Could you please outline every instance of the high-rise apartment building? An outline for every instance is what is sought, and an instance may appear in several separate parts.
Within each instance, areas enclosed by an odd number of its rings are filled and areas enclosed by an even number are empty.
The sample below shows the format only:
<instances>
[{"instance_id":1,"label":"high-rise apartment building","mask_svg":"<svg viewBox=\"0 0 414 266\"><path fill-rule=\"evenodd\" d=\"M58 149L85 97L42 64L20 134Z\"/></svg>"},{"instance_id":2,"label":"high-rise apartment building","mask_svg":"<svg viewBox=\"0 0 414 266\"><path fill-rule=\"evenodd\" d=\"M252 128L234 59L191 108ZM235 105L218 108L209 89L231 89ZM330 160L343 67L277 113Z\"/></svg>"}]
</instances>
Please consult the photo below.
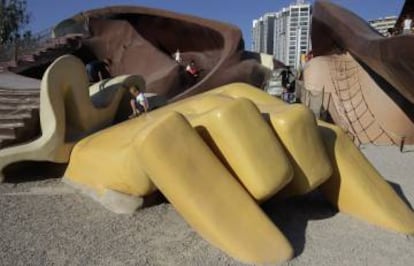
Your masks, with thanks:
<instances>
[{"instance_id":1,"label":"high-rise apartment building","mask_svg":"<svg viewBox=\"0 0 414 266\"><path fill-rule=\"evenodd\" d=\"M387 31L391 28L394 28L396 22L398 18L396 17L398 16L390 16L386 17L376 19L370 20L369 19L368 23L381 34L386 37L390 35L389 31Z\"/></svg>"},{"instance_id":2,"label":"high-rise apartment building","mask_svg":"<svg viewBox=\"0 0 414 266\"><path fill-rule=\"evenodd\" d=\"M286 64L296 68L299 66L302 54L306 54L310 49L310 36L311 14L311 5L303 0L297 0L295 3L277 12L267 13L257 20L253 20L253 51L258 52L273 54L276 59ZM274 32L269 33L272 29Z\"/></svg>"},{"instance_id":3,"label":"high-rise apartment building","mask_svg":"<svg viewBox=\"0 0 414 266\"><path fill-rule=\"evenodd\" d=\"M275 20L274 43L274 51L273 53L276 59L288 65L293 66L296 68L300 65L301 54L306 54L310 48L310 36L311 14L311 5L303 2L304 1L297 1L297 3L285 8L278 12L278 16Z\"/></svg>"},{"instance_id":4,"label":"high-rise apartment building","mask_svg":"<svg viewBox=\"0 0 414 266\"><path fill-rule=\"evenodd\" d=\"M274 40L273 36L274 32L275 13L267 13L263 15L263 16L256 20L253 20L253 30L252 28L253 43L252 50L256 52L271 54L273 53Z\"/></svg>"},{"instance_id":5,"label":"high-rise apartment building","mask_svg":"<svg viewBox=\"0 0 414 266\"><path fill-rule=\"evenodd\" d=\"M263 33L263 22L262 18L257 19L253 20L252 31L252 51L257 52L259 53L263 51L263 40L264 42Z\"/></svg>"}]
</instances>

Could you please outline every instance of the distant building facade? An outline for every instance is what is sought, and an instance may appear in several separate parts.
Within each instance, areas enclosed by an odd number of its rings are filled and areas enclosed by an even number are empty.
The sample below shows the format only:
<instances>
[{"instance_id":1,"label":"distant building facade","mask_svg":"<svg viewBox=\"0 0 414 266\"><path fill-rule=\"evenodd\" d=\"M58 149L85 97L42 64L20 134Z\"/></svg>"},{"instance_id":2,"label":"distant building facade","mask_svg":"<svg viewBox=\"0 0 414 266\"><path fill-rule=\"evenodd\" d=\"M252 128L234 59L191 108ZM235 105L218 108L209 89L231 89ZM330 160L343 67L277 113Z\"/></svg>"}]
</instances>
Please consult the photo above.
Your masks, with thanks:
<instances>
[{"instance_id":1,"label":"distant building facade","mask_svg":"<svg viewBox=\"0 0 414 266\"><path fill-rule=\"evenodd\" d=\"M390 16L386 17L376 19L370 20L369 19L368 23L381 34L386 37L390 35L389 31L388 30L394 27L398 18L396 17L398 16Z\"/></svg>"},{"instance_id":2,"label":"distant building facade","mask_svg":"<svg viewBox=\"0 0 414 266\"><path fill-rule=\"evenodd\" d=\"M269 54L273 54L274 38L273 39L275 19L276 13L267 13L258 19L253 20L253 27L252 31L253 41L252 50L256 52L264 53Z\"/></svg>"},{"instance_id":3,"label":"distant building facade","mask_svg":"<svg viewBox=\"0 0 414 266\"><path fill-rule=\"evenodd\" d=\"M263 35L263 22L262 18L257 19L253 20L252 31L252 51L257 52L259 53L263 51L263 44L264 38L262 37Z\"/></svg>"},{"instance_id":4,"label":"distant building facade","mask_svg":"<svg viewBox=\"0 0 414 266\"><path fill-rule=\"evenodd\" d=\"M310 48L311 5L302 0L297 0L296 3L277 12L267 13L260 18L253 21L253 29L252 33L253 39L252 51L271 54L278 60L286 64L296 68L299 66L302 55L308 53Z\"/></svg>"}]
</instances>

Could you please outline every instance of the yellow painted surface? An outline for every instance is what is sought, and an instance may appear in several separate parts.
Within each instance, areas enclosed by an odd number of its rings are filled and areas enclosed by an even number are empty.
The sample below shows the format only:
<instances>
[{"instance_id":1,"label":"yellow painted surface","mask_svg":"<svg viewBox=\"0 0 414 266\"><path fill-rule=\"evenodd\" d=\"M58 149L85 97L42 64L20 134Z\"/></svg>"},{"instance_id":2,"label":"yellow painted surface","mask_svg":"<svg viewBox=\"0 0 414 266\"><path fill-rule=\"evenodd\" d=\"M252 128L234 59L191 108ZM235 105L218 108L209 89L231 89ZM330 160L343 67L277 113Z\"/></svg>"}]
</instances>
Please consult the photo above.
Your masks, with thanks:
<instances>
[{"instance_id":1,"label":"yellow painted surface","mask_svg":"<svg viewBox=\"0 0 414 266\"><path fill-rule=\"evenodd\" d=\"M194 97L156 110L102 131L83 140L72 150L71 159L65 175L70 180L84 185L98 193L102 193L106 188L138 196L146 196L154 190L149 177L143 173L142 166L134 161L138 151L132 146L135 138L139 137L143 129L148 125L155 122L162 116L169 112L174 111L182 113L199 132L204 132L204 138L222 161L242 183L255 199L262 201L272 196L286 185L292 178L292 168L282 146L269 125L262 118L261 114L251 101L243 98L235 99L225 95L217 94L207 94ZM102 166L102 161L111 162ZM135 179L135 174L140 177Z\"/></svg>"},{"instance_id":2,"label":"yellow painted surface","mask_svg":"<svg viewBox=\"0 0 414 266\"><path fill-rule=\"evenodd\" d=\"M271 96L262 90L256 88L250 85L243 83L233 83L231 84L225 85L209 91L208 91L203 94L216 94L225 95L229 96L233 98L246 98L251 100L257 105L272 105L273 108L277 108L279 106L288 105L279 99Z\"/></svg>"},{"instance_id":3,"label":"yellow painted surface","mask_svg":"<svg viewBox=\"0 0 414 266\"><path fill-rule=\"evenodd\" d=\"M235 258L241 261L255 263L276 263L288 260L292 257L293 251L286 239L239 183L231 175L182 115L173 112L168 114L153 125L151 129L145 132L144 141L140 142L139 149L139 160L143 165L145 170L156 185L191 226L199 233L210 242ZM160 160L160 154L169 159Z\"/></svg>"},{"instance_id":4,"label":"yellow painted surface","mask_svg":"<svg viewBox=\"0 0 414 266\"><path fill-rule=\"evenodd\" d=\"M352 142L350 138L339 127L323 122L319 122L320 130L327 148L328 153L332 160L334 171L333 175L326 183L321 186L321 190L332 204L338 207L341 212L347 213L375 225L406 234L414 234L414 214L410 208L405 204L397 194Z\"/></svg>"},{"instance_id":5,"label":"yellow painted surface","mask_svg":"<svg viewBox=\"0 0 414 266\"><path fill-rule=\"evenodd\" d=\"M119 104L125 92L121 85L126 81L140 79L138 76L124 75L112 79L104 85L102 89L92 95L88 92L89 83L86 72L85 66L81 60L71 55L64 55L55 60L47 69L41 81L40 96L40 107L39 114L40 118L41 136L27 143L23 143L0 150L0 183L3 178L2 170L8 165L20 161L48 161L64 163L68 162L72 147L77 141L92 133L112 125Z\"/></svg>"},{"instance_id":6,"label":"yellow painted surface","mask_svg":"<svg viewBox=\"0 0 414 266\"><path fill-rule=\"evenodd\" d=\"M82 140L75 146L72 152L70 162L65 173L65 177L73 182L81 184L101 195L108 189L109 189L136 196L145 196L155 191L155 187L147 175L142 169L142 165L137 160L137 155L140 151L136 149L135 144L141 132L148 123L143 119L133 119L109 128Z\"/></svg>"},{"instance_id":7,"label":"yellow painted surface","mask_svg":"<svg viewBox=\"0 0 414 266\"><path fill-rule=\"evenodd\" d=\"M262 212L249 193L259 200L264 200L272 196L292 179L292 169L283 149L270 126L262 117L256 106L250 101L244 98L234 99L226 95L208 94L162 108L99 132L79 142L72 151L70 163L65 174L67 179L102 194L108 189L137 196L145 196L154 191L155 186L167 195L160 182L166 182L165 186L174 186L174 190L167 190L169 195L178 198L172 203L183 207L178 208L185 218L204 236L215 245L242 261L262 263L284 261L292 256L292 251L287 241ZM156 161L149 162L151 156L148 150L141 147L152 143L148 139L153 137L153 133L145 133L156 124L162 123L164 115L175 114L173 110L181 111L189 121L183 122L181 117L173 119L177 124L177 129L172 122L167 123L171 129L162 127L167 130L165 139L157 138ZM202 193L209 196L204 205L188 206L179 202L183 200L191 202ZM168 151L170 145L177 143L181 147L177 154ZM195 180L184 180L179 183L177 179L182 177L181 165L186 166L184 178L191 177ZM181 158L181 154L186 149L196 163ZM157 162L156 171L164 171L161 177L148 170L147 167L155 167ZM204 143L200 131L201 126L210 137L210 142L204 134ZM186 193L177 188L188 181ZM196 218L207 210L202 206L210 206L203 219ZM222 218L223 226L217 227L217 219L226 213ZM206 143L212 146L217 145L218 150L214 154ZM188 138L196 138L197 145L193 146ZM196 179L196 188L188 189ZM225 198L232 199L230 204L223 202ZM181 132L184 122L186 133ZM231 225L237 221L241 226ZM241 179L243 186L236 179ZM225 168L224 162L231 171ZM188 129L189 122L193 126ZM217 156L220 152L224 157Z\"/></svg>"},{"instance_id":8,"label":"yellow painted surface","mask_svg":"<svg viewBox=\"0 0 414 266\"><path fill-rule=\"evenodd\" d=\"M275 263L289 259L292 255L292 248L277 228L257 206L257 202L267 199L279 191L286 196L309 193L323 183L321 188L330 200L342 211L383 227L405 233L413 233L414 221L413 213L403 202L342 131L333 126L321 123L318 128L313 114L305 107L297 105L287 105L259 90L244 84L232 84L210 91L158 109L99 132L84 139L75 146L65 176L71 181L87 187L101 194L108 189L135 196L146 196L158 188L164 194L183 216L203 237L235 258L245 262L262 263Z\"/></svg>"},{"instance_id":9,"label":"yellow painted surface","mask_svg":"<svg viewBox=\"0 0 414 266\"><path fill-rule=\"evenodd\" d=\"M289 155L294 171L294 178L282 192L283 196L302 195L314 190L331 176L332 172L331 163L324 147L313 113L303 105L296 104L290 105L282 111L270 113L270 120L276 133L286 149Z\"/></svg>"},{"instance_id":10,"label":"yellow painted surface","mask_svg":"<svg viewBox=\"0 0 414 266\"><path fill-rule=\"evenodd\" d=\"M202 115L190 119L191 124L195 127L204 140L221 160L222 160L246 188L255 199L262 201L267 199L274 195L288 183L292 178L294 172L281 144L274 134L270 126L265 122L256 106L251 101L244 98L240 98Z\"/></svg>"},{"instance_id":11,"label":"yellow painted surface","mask_svg":"<svg viewBox=\"0 0 414 266\"><path fill-rule=\"evenodd\" d=\"M206 92L210 94L217 94L225 95L236 98L247 98L253 101L265 118L268 119L276 134L286 150L294 170L294 176L292 180L282 192L283 196L302 195L312 191L329 178L332 172L332 168L321 139L314 116L308 108L302 105L289 105L277 98L271 96L262 90L254 89L249 85L241 83L234 83Z\"/></svg>"}]
</instances>

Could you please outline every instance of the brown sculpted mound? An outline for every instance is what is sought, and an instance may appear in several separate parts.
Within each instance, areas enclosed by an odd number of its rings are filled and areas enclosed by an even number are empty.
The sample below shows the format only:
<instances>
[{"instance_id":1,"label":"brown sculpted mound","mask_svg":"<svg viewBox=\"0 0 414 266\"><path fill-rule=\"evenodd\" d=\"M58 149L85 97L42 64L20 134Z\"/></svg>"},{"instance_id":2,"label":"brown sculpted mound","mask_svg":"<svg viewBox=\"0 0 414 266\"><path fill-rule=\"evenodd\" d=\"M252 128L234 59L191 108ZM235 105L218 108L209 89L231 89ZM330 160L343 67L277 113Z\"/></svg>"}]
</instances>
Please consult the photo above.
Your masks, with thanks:
<instances>
[{"instance_id":1,"label":"brown sculpted mound","mask_svg":"<svg viewBox=\"0 0 414 266\"><path fill-rule=\"evenodd\" d=\"M120 6L87 11L64 21L57 26L54 31L56 36L78 33L89 34L88 38L83 39L81 48L73 53L86 62L93 59L108 60L112 75L131 74L139 74L145 78L148 92L154 92L175 100L199 93L227 83L238 81L244 82L257 86L262 86L267 71L255 60L246 57L241 31L235 26L191 16L178 14L167 11L140 7ZM188 76L185 70L186 66L192 60L200 72L196 80ZM181 56L181 64L174 60L173 55L179 49Z\"/></svg>"},{"instance_id":2,"label":"brown sculpted mound","mask_svg":"<svg viewBox=\"0 0 414 266\"><path fill-rule=\"evenodd\" d=\"M348 132L354 139L356 143L372 143L381 144L388 143L401 144L414 142L414 90L412 84L414 84L414 51L411 49L414 43L414 34L395 35L386 39L373 29L368 23L351 12L327 1L317 1L314 7L312 31L312 38L313 52L316 58L310 61L304 72L305 84L308 90L318 90L325 93L323 101L324 110L328 110L333 120Z\"/></svg>"},{"instance_id":3,"label":"brown sculpted mound","mask_svg":"<svg viewBox=\"0 0 414 266\"><path fill-rule=\"evenodd\" d=\"M414 42L414 35L400 35L389 38L384 38L369 26L368 23L351 12L327 1L317 1L314 8L312 32L313 37L312 40L313 49L315 56L332 54L341 50L349 51L351 55L361 62L391 85L395 90L390 90L388 93L393 99L399 101L409 112L409 109L414 110L414 89L412 85L414 81L414 52L412 49ZM413 117L412 110L410 117Z\"/></svg>"},{"instance_id":4,"label":"brown sculpted mound","mask_svg":"<svg viewBox=\"0 0 414 266\"><path fill-rule=\"evenodd\" d=\"M414 17L414 0L405 0L405 2L398 19L397 20L393 30L395 31L393 32L402 32L403 29L404 19L408 16L412 18Z\"/></svg>"},{"instance_id":5,"label":"brown sculpted mound","mask_svg":"<svg viewBox=\"0 0 414 266\"><path fill-rule=\"evenodd\" d=\"M128 75L132 74L142 76L146 83L146 91L158 94L166 98L170 101L175 101L193 95L233 82L244 82L259 87L263 85L270 70L260 64L260 55L244 51L244 44L240 30L236 26L191 16L173 13L168 11L132 6L118 6L86 11L64 20L53 28L51 39L44 43L44 47L29 55L25 55L9 69L21 75L41 80L48 66L60 56L70 53L81 59L84 64L97 60L107 62L112 76ZM129 113L129 95L125 95L121 102L116 118L116 122L125 120ZM190 75L186 70L187 65L193 61L197 71L197 76ZM179 61L175 60L174 55L178 50L181 56ZM16 139L15 143L22 142Z\"/></svg>"}]
</instances>

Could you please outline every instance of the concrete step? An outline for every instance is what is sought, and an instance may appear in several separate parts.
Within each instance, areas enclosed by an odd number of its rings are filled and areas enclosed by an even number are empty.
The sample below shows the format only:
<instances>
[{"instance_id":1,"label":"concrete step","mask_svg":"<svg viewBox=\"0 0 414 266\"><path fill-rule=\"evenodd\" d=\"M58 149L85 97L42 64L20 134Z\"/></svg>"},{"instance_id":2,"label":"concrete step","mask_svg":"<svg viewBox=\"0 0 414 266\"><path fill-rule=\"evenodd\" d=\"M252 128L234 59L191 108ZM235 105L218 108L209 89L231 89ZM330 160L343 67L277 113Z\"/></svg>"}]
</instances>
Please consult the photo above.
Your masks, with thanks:
<instances>
[{"instance_id":1,"label":"concrete step","mask_svg":"<svg viewBox=\"0 0 414 266\"><path fill-rule=\"evenodd\" d=\"M12 120L4 121L2 118L0 121L0 130L3 129L13 128L24 127L25 125L24 121L20 120Z\"/></svg>"},{"instance_id":2,"label":"concrete step","mask_svg":"<svg viewBox=\"0 0 414 266\"><path fill-rule=\"evenodd\" d=\"M70 53L77 49L81 47L81 41L84 36L77 36L67 36L59 38L53 39L48 40L47 42L43 43L41 47L31 54L25 55L25 57L22 57L17 64L8 67L9 70L14 72L19 73L39 64L45 64L51 62L60 56L65 54Z\"/></svg>"},{"instance_id":3,"label":"concrete step","mask_svg":"<svg viewBox=\"0 0 414 266\"><path fill-rule=\"evenodd\" d=\"M15 136L5 135L0 134L0 141L3 140L14 140L15 138Z\"/></svg>"},{"instance_id":4,"label":"concrete step","mask_svg":"<svg viewBox=\"0 0 414 266\"><path fill-rule=\"evenodd\" d=\"M0 117L6 117L10 115L25 116L29 116L29 117L34 113L39 113L38 108L28 109L24 109L25 108L21 109L8 109L2 110L4 109L0 109Z\"/></svg>"},{"instance_id":5,"label":"concrete step","mask_svg":"<svg viewBox=\"0 0 414 266\"><path fill-rule=\"evenodd\" d=\"M16 96L16 97L20 96L35 97L40 97L40 88L38 89L0 89L0 96L3 97L12 97Z\"/></svg>"},{"instance_id":6,"label":"concrete step","mask_svg":"<svg viewBox=\"0 0 414 266\"><path fill-rule=\"evenodd\" d=\"M28 142L33 140L41 135L40 123L39 118L39 114L38 110L32 110L28 113L26 109L26 114L14 114L0 115L0 149L3 148Z\"/></svg>"},{"instance_id":7,"label":"concrete step","mask_svg":"<svg viewBox=\"0 0 414 266\"><path fill-rule=\"evenodd\" d=\"M20 123L24 123L26 119L27 120L29 119L15 118L4 118L2 115L0 118L0 125L7 124Z\"/></svg>"},{"instance_id":8,"label":"concrete step","mask_svg":"<svg viewBox=\"0 0 414 266\"><path fill-rule=\"evenodd\" d=\"M16 120L23 120L30 119L32 116L31 112L23 112L25 113L9 114L1 114L0 119L0 124L1 122L1 121Z\"/></svg>"},{"instance_id":9,"label":"concrete step","mask_svg":"<svg viewBox=\"0 0 414 266\"><path fill-rule=\"evenodd\" d=\"M9 97L5 97L1 95L0 96L0 103L9 104L26 104L31 103L39 105L40 103L40 99L39 97L31 96L18 96L12 97L14 96Z\"/></svg>"},{"instance_id":10,"label":"concrete step","mask_svg":"<svg viewBox=\"0 0 414 266\"><path fill-rule=\"evenodd\" d=\"M12 138L16 138L17 136L16 137L16 132L15 128L1 128L0 126L0 136L8 137Z\"/></svg>"},{"instance_id":11,"label":"concrete step","mask_svg":"<svg viewBox=\"0 0 414 266\"><path fill-rule=\"evenodd\" d=\"M40 97L37 95L8 95L0 94L0 103L10 103L14 104L19 102L25 102L25 103L29 102L38 103L38 105L40 101Z\"/></svg>"},{"instance_id":12,"label":"concrete step","mask_svg":"<svg viewBox=\"0 0 414 266\"><path fill-rule=\"evenodd\" d=\"M15 137L13 136L4 136L0 135L0 149L10 146L10 144L14 142L15 141Z\"/></svg>"},{"instance_id":13,"label":"concrete step","mask_svg":"<svg viewBox=\"0 0 414 266\"><path fill-rule=\"evenodd\" d=\"M25 127L25 123L23 121L15 122L5 122L0 120L0 134L1 136L17 138L19 137L19 133L18 131L19 129L23 129Z\"/></svg>"},{"instance_id":14,"label":"concrete step","mask_svg":"<svg viewBox=\"0 0 414 266\"><path fill-rule=\"evenodd\" d=\"M1 110L0 108L0 121L3 119L11 118L15 118L29 120L33 118L31 117L38 117L39 115L39 110L37 109L26 109L6 110Z\"/></svg>"},{"instance_id":15,"label":"concrete step","mask_svg":"<svg viewBox=\"0 0 414 266\"><path fill-rule=\"evenodd\" d=\"M39 108L39 104L29 103L16 104L12 104L0 103L0 112L3 111L4 111L23 110L27 110L31 111L31 109L37 109Z\"/></svg>"}]
</instances>

